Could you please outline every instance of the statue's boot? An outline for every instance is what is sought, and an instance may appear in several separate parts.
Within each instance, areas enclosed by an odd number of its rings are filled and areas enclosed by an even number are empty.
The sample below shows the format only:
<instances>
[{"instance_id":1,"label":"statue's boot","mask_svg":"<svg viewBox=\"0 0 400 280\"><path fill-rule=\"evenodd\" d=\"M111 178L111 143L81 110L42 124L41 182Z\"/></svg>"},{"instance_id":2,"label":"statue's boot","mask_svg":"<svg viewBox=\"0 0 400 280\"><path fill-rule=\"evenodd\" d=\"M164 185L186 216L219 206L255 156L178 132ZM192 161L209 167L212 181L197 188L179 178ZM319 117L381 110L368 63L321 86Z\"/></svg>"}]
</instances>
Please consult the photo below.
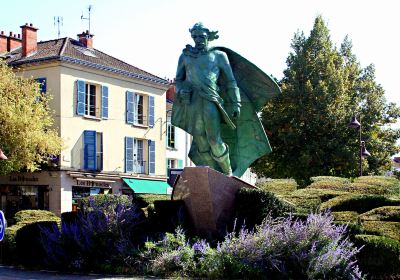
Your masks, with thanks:
<instances>
[{"instance_id":1,"label":"statue's boot","mask_svg":"<svg viewBox=\"0 0 400 280\"><path fill-rule=\"evenodd\" d=\"M217 157L211 153L211 154L213 158L218 164L222 170L222 171L225 175L232 176L232 170L230 162L229 154L229 150L227 145L225 145L226 148L224 153L221 156Z\"/></svg>"}]
</instances>

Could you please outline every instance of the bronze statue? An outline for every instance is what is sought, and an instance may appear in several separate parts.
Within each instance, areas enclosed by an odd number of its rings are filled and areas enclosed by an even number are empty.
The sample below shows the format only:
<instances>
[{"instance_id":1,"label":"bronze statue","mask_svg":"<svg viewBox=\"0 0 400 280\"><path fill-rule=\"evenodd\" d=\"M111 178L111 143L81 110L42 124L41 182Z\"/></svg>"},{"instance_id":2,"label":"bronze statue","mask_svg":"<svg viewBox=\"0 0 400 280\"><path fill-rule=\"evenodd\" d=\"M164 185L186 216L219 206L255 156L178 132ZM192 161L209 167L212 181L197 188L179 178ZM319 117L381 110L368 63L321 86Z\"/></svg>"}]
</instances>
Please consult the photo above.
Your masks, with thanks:
<instances>
[{"instance_id":1,"label":"bronze statue","mask_svg":"<svg viewBox=\"0 0 400 280\"><path fill-rule=\"evenodd\" d=\"M217 31L211 31L204 27L202 23L197 23L189 30L196 46L187 45L179 59L176 77L176 95L173 107L172 124L183 129L193 136L193 141L189 154L192 161L197 165L209 166L228 175L241 176L254 160L271 151L267 137L257 115L267 101L281 91L271 78L255 66L236 53L229 49L221 47L209 47L207 42L218 39Z\"/></svg>"}]
</instances>

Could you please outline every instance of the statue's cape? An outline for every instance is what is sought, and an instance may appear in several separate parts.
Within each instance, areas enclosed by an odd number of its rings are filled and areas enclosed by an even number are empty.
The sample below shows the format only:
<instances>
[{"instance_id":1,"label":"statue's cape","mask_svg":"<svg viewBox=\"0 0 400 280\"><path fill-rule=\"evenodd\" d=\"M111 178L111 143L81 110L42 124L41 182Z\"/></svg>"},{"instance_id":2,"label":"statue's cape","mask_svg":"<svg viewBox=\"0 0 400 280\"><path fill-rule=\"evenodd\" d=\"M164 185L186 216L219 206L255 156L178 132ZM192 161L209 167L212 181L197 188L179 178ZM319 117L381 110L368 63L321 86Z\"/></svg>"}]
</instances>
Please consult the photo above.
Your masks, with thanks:
<instances>
[{"instance_id":1,"label":"statue's cape","mask_svg":"<svg viewBox=\"0 0 400 280\"><path fill-rule=\"evenodd\" d=\"M223 140L229 147L230 157L233 175L240 177L255 160L271 152L271 147L257 113L260 112L266 103L281 92L279 87L273 79L253 64L235 52L225 47L215 47L210 50L217 50L225 52L227 55L238 86L240 90L241 102L241 110L239 118L234 121L236 128L234 130L224 122L221 125L221 136ZM174 102L173 124L184 129L185 114L190 113L186 110L185 105L179 102ZM219 82L220 90L220 95L224 102L223 106L227 112L232 112L232 104L224 87L224 81L222 76ZM196 165L206 165L196 151L198 150L192 147L189 156ZM213 168L219 170L218 166L214 164Z\"/></svg>"}]
</instances>

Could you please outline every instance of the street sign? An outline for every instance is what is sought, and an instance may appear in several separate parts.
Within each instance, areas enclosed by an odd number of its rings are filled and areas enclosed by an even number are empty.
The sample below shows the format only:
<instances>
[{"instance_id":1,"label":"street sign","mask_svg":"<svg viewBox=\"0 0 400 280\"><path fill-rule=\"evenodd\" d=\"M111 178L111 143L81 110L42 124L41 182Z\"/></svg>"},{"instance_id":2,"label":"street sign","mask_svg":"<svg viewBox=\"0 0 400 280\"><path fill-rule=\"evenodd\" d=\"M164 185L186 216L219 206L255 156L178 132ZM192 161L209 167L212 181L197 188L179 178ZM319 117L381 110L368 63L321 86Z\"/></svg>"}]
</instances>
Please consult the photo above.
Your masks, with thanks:
<instances>
[{"instance_id":1,"label":"street sign","mask_svg":"<svg viewBox=\"0 0 400 280\"><path fill-rule=\"evenodd\" d=\"M6 220L3 212L0 209L0 241L2 241L4 237L5 233L6 225Z\"/></svg>"}]
</instances>

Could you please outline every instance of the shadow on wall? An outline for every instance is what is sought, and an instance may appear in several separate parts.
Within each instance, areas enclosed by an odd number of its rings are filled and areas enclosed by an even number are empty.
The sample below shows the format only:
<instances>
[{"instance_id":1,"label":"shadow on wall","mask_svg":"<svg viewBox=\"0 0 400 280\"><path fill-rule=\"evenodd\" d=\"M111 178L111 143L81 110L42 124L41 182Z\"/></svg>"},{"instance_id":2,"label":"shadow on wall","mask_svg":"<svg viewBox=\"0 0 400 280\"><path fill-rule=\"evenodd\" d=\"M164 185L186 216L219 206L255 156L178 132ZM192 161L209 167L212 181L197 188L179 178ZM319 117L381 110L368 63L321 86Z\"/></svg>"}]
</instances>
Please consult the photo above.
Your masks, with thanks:
<instances>
[{"instance_id":1,"label":"shadow on wall","mask_svg":"<svg viewBox=\"0 0 400 280\"><path fill-rule=\"evenodd\" d=\"M83 135L82 133L72 149L71 150L71 168L78 169L82 169L85 167L83 166L84 160L84 150L83 139Z\"/></svg>"}]
</instances>

